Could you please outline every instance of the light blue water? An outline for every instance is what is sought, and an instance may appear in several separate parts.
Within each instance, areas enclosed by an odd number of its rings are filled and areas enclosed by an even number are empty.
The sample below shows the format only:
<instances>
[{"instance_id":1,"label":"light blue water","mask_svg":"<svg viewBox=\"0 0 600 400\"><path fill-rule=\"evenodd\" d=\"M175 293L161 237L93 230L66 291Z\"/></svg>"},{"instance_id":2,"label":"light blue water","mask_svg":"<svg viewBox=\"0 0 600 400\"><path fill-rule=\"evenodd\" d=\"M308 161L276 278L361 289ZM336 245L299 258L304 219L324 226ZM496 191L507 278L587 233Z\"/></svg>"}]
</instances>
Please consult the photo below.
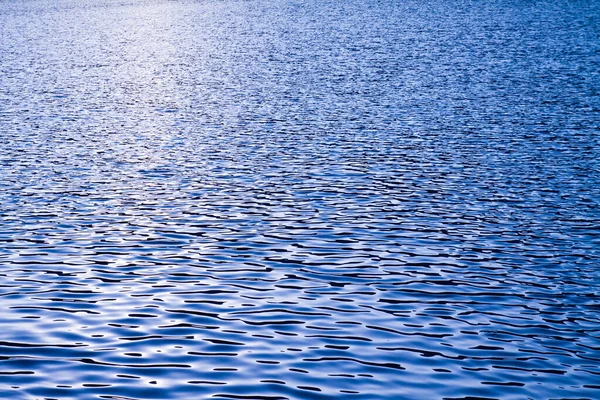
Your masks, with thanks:
<instances>
[{"instance_id":1,"label":"light blue water","mask_svg":"<svg viewBox=\"0 0 600 400\"><path fill-rule=\"evenodd\" d=\"M102 0L92 1L0 0L0 397L8 399L190 399L213 398L246 399L483 399L600 398L600 3L592 1L456 1Z\"/></svg>"}]
</instances>

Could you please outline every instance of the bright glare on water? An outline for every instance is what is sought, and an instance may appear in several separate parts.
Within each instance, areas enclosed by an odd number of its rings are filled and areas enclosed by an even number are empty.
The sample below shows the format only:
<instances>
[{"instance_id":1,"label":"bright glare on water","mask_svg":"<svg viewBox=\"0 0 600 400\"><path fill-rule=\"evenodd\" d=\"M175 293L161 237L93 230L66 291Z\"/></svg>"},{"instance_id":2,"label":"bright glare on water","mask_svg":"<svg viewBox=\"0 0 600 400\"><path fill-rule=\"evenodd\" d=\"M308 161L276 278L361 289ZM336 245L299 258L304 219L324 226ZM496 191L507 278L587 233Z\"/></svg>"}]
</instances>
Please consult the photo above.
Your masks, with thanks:
<instances>
[{"instance_id":1,"label":"bright glare on water","mask_svg":"<svg viewBox=\"0 0 600 400\"><path fill-rule=\"evenodd\" d=\"M600 398L600 1L577 0L0 0L0 399L495 399Z\"/></svg>"}]
</instances>

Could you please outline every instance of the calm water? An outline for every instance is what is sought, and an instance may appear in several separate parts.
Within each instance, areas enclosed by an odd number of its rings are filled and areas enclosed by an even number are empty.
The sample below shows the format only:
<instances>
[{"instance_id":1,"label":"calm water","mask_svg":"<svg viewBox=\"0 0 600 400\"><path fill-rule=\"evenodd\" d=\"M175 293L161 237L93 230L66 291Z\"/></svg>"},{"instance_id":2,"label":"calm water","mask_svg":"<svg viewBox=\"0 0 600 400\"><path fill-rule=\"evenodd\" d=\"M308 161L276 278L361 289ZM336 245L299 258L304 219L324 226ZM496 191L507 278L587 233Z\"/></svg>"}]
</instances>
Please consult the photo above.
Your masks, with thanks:
<instances>
[{"instance_id":1,"label":"calm water","mask_svg":"<svg viewBox=\"0 0 600 400\"><path fill-rule=\"evenodd\" d=\"M229 0L0 0L0 397L8 399L205 399L482 399L600 398L600 3L595 1Z\"/></svg>"}]
</instances>

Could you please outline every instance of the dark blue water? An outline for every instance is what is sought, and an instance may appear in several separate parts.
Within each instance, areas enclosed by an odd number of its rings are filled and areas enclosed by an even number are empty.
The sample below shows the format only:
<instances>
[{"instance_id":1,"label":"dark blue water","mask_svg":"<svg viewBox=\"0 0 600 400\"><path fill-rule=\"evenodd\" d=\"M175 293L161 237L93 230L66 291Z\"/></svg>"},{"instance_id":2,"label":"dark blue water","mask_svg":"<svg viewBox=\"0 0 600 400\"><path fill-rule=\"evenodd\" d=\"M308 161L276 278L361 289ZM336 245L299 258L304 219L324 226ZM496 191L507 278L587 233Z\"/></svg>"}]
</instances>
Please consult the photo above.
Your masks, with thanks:
<instances>
[{"instance_id":1,"label":"dark blue water","mask_svg":"<svg viewBox=\"0 0 600 400\"><path fill-rule=\"evenodd\" d=\"M8 399L333 399L489 399L600 398L600 3L593 1L558 1L178 0L0 0L0 397Z\"/></svg>"}]
</instances>

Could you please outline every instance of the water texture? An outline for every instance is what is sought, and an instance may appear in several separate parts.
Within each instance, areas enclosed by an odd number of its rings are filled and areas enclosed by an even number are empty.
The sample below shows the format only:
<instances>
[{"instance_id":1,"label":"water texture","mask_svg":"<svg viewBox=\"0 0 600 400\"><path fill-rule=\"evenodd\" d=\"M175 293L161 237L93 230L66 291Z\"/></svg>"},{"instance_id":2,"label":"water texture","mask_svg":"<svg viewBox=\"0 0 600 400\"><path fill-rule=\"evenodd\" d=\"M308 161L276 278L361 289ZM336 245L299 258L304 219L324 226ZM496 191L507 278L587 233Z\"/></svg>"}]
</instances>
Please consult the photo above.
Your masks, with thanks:
<instances>
[{"instance_id":1,"label":"water texture","mask_svg":"<svg viewBox=\"0 0 600 400\"><path fill-rule=\"evenodd\" d=\"M600 3L595 1L229 0L0 0L0 397L8 399L335 399L491 399L600 398Z\"/></svg>"}]
</instances>

